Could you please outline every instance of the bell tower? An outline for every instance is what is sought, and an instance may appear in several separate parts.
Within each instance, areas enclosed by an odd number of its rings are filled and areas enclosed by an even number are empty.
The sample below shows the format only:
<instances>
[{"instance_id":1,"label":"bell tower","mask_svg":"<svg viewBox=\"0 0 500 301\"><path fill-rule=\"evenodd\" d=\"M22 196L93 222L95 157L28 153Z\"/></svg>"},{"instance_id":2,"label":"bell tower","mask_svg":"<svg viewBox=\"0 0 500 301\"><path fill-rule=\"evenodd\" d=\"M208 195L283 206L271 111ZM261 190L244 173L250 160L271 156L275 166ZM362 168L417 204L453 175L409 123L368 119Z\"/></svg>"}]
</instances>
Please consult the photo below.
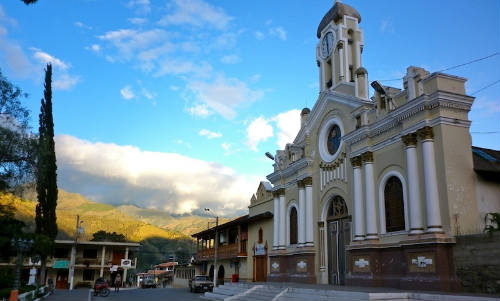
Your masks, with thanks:
<instances>
[{"instance_id":1,"label":"bell tower","mask_svg":"<svg viewBox=\"0 0 500 301\"><path fill-rule=\"evenodd\" d=\"M363 40L363 31L358 25L361 21L361 17L357 10L350 6L341 2L340 0L336 0L333 6L325 15L318 26L317 33L319 40L316 49L316 58L319 69L319 74L320 92L330 90L364 99L368 99L368 75L366 69L362 67L362 61L361 57L364 43Z\"/></svg>"}]
</instances>

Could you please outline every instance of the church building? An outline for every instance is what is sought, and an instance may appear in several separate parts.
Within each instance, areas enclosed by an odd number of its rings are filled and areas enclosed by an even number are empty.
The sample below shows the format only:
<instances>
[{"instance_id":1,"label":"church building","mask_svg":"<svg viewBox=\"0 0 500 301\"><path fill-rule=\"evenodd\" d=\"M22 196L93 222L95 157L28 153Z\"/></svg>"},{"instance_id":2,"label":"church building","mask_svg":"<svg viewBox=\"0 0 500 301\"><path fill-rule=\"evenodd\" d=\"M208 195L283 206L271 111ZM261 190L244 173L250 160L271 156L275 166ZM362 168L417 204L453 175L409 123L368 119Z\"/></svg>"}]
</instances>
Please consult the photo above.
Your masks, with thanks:
<instances>
[{"instance_id":1,"label":"church building","mask_svg":"<svg viewBox=\"0 0 500 301\"><path fill-rule=\"evenodd\" d=\"M296 282L454 291L461 289L456 274L453 252L457 236L483 232L485 213L500 210L500 163L497 152L472 147L468 114L474 101L465 91L465 78L443 73L430 73L422 68L411 66L407 68L402 89L386 86L377 81L369 82L367 69L362 60L364 41L360 14L350 5L337 1L320 22L317 31L316 59L318 68L320 92L313 109L304 108L301 113L301 127L294 141L275 153L274 173L269 174L269 210L274 215L263 231L271 233L266 251L268 268L267 281ZM491 167L492 177L481 176L481 164ZM369 84L374 88L374 96L369 96ZM476 164L476 157L484 160Z\"/></svg>"}]
</instances>

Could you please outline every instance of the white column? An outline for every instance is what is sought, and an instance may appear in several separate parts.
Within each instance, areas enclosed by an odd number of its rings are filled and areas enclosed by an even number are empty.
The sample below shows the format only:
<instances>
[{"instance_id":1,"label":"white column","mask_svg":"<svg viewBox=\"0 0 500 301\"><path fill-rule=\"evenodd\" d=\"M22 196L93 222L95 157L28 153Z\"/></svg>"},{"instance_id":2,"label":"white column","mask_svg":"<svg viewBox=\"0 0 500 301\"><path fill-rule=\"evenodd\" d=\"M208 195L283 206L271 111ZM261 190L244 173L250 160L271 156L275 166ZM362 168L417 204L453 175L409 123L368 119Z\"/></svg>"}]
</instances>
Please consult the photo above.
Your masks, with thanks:
<instances>
[{"instance_id":1,"label":"white column","mask_svg":"<svg viewBox=\"0 0 500 301\"><path fill-rule=\"evenodd\" d=\"M343 43L339 43L338 45L339 61L339 82L346 81L345 76L345 72L344 67L345 69L344 58Z\"/></svg>"},{"instance_id":2,"label":"white column","mask_svg":"<svg viewBox=\"0 0 500 301\"><path fill-rule=\"evenodd\" d=\"M422 129L418 130L419 137L422 139L422 152L423 160L424 180L426 203L427 225L427 232L443 232L442 227L438 189L434 150L433 135L432 127L425 127Z\"/></svg>"},{"instance_id":3,"label":"white column","mask_svg":"<svg viewBox=\"0 0 500 301\"><path fill-rule=\"evenodd\" d=\"M285 246L285 236L286 232L285 225L286 227L285 221L286 223L285 193L285 189L281 188L279 191L280 218L279 222L279 248L284 250Z\"/></svg>"},{"instance_id":4,"label":"white column","mask_svg":"<svg viewBox=\"0 0 500 301\"><path fill-rule=\"evenodd\" d=\"M299 203L298 230L298 245L299 247L303 247L305 243L305 223L306 215L305 196L305 192L304 185L301 180L298 183L298 193Z\"/></svg>"},{"instance_id":5,"label":"white column","mask_svg":"<svg viewBox=\"0 0 500 301\"><path fill-rule=\"evenodd\" d=\"M354 192L353 190L354 204L354 240L365 240L365 211L362 193L362 187L361 164L361 159L359 156L351 159L351 163L353 167L353 184Z\"/></svg>"},{"instance_id":6,"label":"white column","mask_svg":"<svg viewBox=\"0 0 500 301\"><path fill-rule=\"evenodd\" d=\"M371 152L367 152L362 155L365 177L365 185L366 217L366 239L378 239L378 230L376 218L375 190L374 186L373 163L373 155Z\"/></svg>"},{"instance_id":7,"label":"white column","mask_svg":"<svg viewBox=\"0 0 500 301\"><path fill-rule=\"evenodd\" d=\"M424 232L423 218L420 193L419 174L417 154L416 149L416 142L417 144L416 134L412 133L402 137L404 143L406 147L405 149L407 162L408 184L409 211L410 213L410 234L420 234Z\"/></svg>"},{"instance_id":8,"label":"white column","mask_svg":"<svg viewBox=\"0 0 500 301\"><path fill-rule=\"evenodd\" d=\"M273 215L274 213L273 220L273 250L274 250L278 249L279 243L279 232L280 216L279 201L279 197L277 193L273 193L274 199L274 208Z\"/></svg>"},{"instance_id":9,"label":"white column","mask_svg":"<svg viewBox=\"0 0 500 301\"><path fill-rule=\"evenodd\" d=\"M101 259L100 276L101 277L103 277L104 272L105 260L106 250L106 246L102 246Z\"/></svg>"},{"instance_id":10,"label":"white column","mask_svg":"<svg viewBox=\"0 0 500 301\"><path fill-rule=\"evenodd\" d=\"M312 246L314 245L313 234L313 220L312 187L312 179L313 178L309 177L305 179L304 178L305 190L306 213L305 219L306 223L305 231L307 232L305 234L306 246Z\"/></svg>"},{"instance_id":11,"label":"white column","mask_svg":"<svg viewBox=\"0 0 500 301\"><path fill-rule=\"evenodd\" d=\"M123 285L124 286L125 286L127 279L127 274L128 268L124 268L122 281ZM127 247L126 246L125 255L125 259L128 259L129 248Z\"/></svg>"}]
</instances>

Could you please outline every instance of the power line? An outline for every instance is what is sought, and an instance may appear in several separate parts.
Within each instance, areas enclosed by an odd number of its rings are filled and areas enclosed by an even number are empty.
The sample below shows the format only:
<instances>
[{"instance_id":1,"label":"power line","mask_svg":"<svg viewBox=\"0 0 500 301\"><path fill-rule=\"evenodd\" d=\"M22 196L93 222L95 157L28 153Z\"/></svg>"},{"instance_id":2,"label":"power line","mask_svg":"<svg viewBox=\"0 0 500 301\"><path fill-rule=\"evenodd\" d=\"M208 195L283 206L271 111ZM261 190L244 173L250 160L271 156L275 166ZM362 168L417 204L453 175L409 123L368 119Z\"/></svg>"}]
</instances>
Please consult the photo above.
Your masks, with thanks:
<instances>
[{"instance_id":1,"label":"power line","mask_svg":"<svg viewBox=\"0 0 500 301\"><path fill-rule=\"evenodd\" d=\"M451 70L457 68L474 63L490 58L496 56L500 54L500 52L496 52L487 56L476 59L463 63L449 67L436 71L437 72L442 72ZM401 80L404 78L397 78L393 79L387 79L379 80L377 81L382 82L395 81Z\"/></svg>"},{"instance_id":2,"label":"power line","mask_svg":"<svg viewBox=\"0 0 500 301\"><path fill-rule=\"evenodd\" d=\"M500 132L497 131L492 131L488 132L469 132L472 134L496 134Z\"/></svg>"},{"instance_id":3,"label":"power line","mask_svg":"<svg viewBox=\"0 0 500 301\"><path fill-rule=\"evenodd\" d=\"M496 80L496 81L489 84L481 88L470 94L471 96L476 94L496 84L500 82L500 80Z\"/></svg>"}]
</instances>

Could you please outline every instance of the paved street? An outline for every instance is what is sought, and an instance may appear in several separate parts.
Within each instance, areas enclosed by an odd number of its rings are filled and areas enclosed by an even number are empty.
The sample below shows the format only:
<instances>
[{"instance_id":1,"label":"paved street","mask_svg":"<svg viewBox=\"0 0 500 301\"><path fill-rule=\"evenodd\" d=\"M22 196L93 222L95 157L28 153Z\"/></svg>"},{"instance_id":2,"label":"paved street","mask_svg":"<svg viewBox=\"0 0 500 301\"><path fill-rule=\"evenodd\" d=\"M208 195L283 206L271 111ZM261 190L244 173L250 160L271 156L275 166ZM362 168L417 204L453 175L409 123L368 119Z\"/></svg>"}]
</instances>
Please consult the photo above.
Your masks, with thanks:
<instances>
[{"instance_id":1,"label":"paved street","mask_svg":"<svg viewBox=\"0 0 500 301\"><path fill-rule=\"evenodd\" d=\"M113 289L108 297L92 297L92 300L97 301L130 301L134 300L147 301L157 301L168 300L183 301L202 300L200 297L202 293L190 293L188 288L158 288L156 289L136 289L122 290L118 293L114 293ZM78 289L73 291L65 290L58 290L46 299L48 301L87 301L89 289Z\"/></svg>"}]
</instances>

